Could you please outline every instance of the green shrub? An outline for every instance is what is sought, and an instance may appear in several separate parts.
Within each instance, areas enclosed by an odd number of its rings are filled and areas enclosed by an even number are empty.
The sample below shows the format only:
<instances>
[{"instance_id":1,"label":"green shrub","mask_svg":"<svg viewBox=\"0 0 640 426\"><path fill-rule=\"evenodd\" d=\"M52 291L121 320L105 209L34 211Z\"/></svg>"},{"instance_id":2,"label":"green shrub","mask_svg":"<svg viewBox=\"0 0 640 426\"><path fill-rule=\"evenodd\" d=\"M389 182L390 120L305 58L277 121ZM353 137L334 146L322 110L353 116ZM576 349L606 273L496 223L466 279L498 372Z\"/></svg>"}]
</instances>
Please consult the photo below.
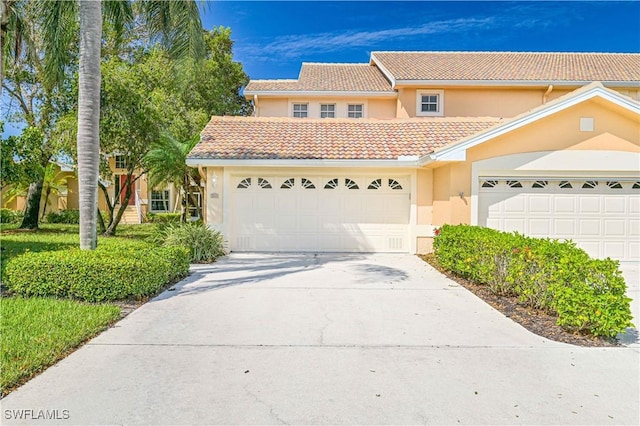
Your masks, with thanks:
<instances>
[{"instance_id":1,"label":"green shrub","mask_svg":"<svg viewBox=\"0 0 640 426\"><path fill-rule=\"evenodd\" d=\"M434 242L434 253L441 266L465 278L488 286L496 294L517 296L522 304L556 314L558 325L575 332L585 332L599 336L613 336L631 326L630 300L625 294L626 286L620 271L618 262L610 259L600 260L592 259L572 242L563 242L556 240L531 238L515 233L505 233L490 229L465 225L445 225L440 230Z\"/></svg>"},{"instance_id":2,"label":"green shrub","mask_svg":"<svg viewBox=\"0 0 640 426\"><path fill-rule=\"evenodd\" d=\"M1 208L0 211L0 223L6 223L4 224L13 223L17 223L21 222L23 217L23 213L21 212L5 208Z\"/></svg>"},{"instance_id":3,"label":"green shrub","mask_svg":"<svg viewBox=\"0 0 640 426\"><path fill-rule=\"evenodd\" d=\"M163 227L159 228L154 238L156 242L168 247L183 247L190 251L190 262L199 263L206 263L215 261L217 258L225 255L224 241L220 232L211 229L205 224L201 222L192 222L194 223L169 224Z\"/></svg>"},{"instance_id":4,"label":"green shrub","mask_svg":"<svg viewBox=\"0 0 640 426\"><path fill-rule=\"evenodd\" d=\"M79 219L80 215L79 210L61 210L56 212L54 211L47 213L46 218L48 223L67 224L79 224Z\"/></svg>"},{"instance_id":5,"label":"green shrub","mask_svg":"<svg viewBox=\"0 0 640 426\"><path fill-rule=\"evenodd\" d=\"M105 241L94 251L87 251L76 249L33 253L29 252L16 257L7 262L4 274L4 283L10 291L23 296L51 296L96 302L127 299L132 297L139 298L155 294L163 285L187 275L189 267L188 251L180 247L155 247L143 242Z\"/></svg>"},{"instance_id":6,"label":"green shrub","mask_svg":"<svg viewBox=\"0 0 640 426\"><path fill-rule=\"evenodd\" d=\"M167 224L168 223L179 223L181 219L181 213L147 213L146 220L151 223Z\"/></svg>"}]
</instances>

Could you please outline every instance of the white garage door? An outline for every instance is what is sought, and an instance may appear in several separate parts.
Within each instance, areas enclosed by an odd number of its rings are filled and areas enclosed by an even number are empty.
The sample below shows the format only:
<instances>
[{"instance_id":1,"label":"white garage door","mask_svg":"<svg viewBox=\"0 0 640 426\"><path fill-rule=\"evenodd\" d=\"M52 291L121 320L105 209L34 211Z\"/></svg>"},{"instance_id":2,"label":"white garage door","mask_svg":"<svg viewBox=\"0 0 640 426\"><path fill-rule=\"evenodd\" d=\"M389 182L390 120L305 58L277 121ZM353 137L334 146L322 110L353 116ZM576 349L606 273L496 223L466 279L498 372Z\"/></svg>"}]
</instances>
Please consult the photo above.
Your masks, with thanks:
<instances>
[{"instance_id":1,"label":"white garage door","mask_svg":"<svg viewBox=\"0 0 640 426\"><path fill-rule=\"evenodd\" d=\"M265 176L253 175L232 177L232 234L230 239L231 251L323 251L346 252L405 252L409 250L408 231L410 200L409 176L371 176L367 177L345 176Z\"/></svg>"},{"instance_id":2,"label":"white garage door","mask_svg":"<svg viewBox=\"0 0 640 426\"><path fill-rule=\"evenodd\" d=\"M506 231L517 231L526 235L536 237L548 237L573 240L593 257L601 258L608 257L621 260L640 260L640 182L617 180L613 178L606 180L557 180L536 178L532 179L481 179L480 183L478 212L480 225Z\"/></svg>"}]
</instances>

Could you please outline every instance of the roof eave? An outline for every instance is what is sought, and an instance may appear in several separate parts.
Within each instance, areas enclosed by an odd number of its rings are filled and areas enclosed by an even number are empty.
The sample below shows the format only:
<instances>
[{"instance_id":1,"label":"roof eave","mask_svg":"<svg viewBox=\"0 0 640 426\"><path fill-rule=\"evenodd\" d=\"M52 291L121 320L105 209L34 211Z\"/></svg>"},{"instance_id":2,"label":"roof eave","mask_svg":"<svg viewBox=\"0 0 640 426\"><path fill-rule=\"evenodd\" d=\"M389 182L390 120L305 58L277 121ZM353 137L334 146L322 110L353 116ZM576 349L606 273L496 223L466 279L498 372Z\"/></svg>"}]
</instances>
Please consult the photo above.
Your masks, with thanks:
<instances>
[{"instance_id":1,"label":"roof eave","mask_svg":"<svg viewBox=\"0 0 640 426\"><path fill-rule=\"evenodd\" d=\"M370 64L373 64L378 67L378 68L389 81L392 89L395 89L397 84L396 80L394 76L381 62L375 55L375 53L372 53L370 59Z\"/></svg>"},{"instance_id":2,"label":"roof eave","mask_svg":"<svg viewBox=\"0 0 640 426\"><path fill-rule=\"evenodd\" d=\"M272 91L268 90L256 91L249 91L245 90L244 93L245 97L253 97L254 95L263 96L272 96L276 97L287 96L299 96L303 97L310 96L322 96L327 97L331 96L340 97L363 97L386 98L397 98L397 92L393 91L384 92L380 91L281 91Z\"/></svg>"},{"instance_id":3,"label":"roof eave","mask_svg":"<svg viewBox=\"0 0 640 426\"><path fill-rule=\"evenodd\" d=\"M441 87L454 86L502 86L535 87L546 87L550 85L557 87L581 87L591 83L594 81L580 80L439 80L417 79L397 79L392 87L405 86L417 87L424 86L437 86ZM619 87L640 88L640 81L600 81L601 84L608 87Z\"/></svg>"},{"instance_id":4,"label":"roof eave","mask_svg":"<svg viewBox=\"0 0 640 426\"><path fill-rule=\"evenodd\" d=\"M418 162L418 156L401 159L393 160L385 159L381 160L357 159L341 159L337 160L333 159L222 159L210 158L188 157L185 163L190 166L216 166L220 167L237 166L268 167L316 167L320 168L341 167L386 168L414 168L419 167Z\"/></svg>"}]
</instances>

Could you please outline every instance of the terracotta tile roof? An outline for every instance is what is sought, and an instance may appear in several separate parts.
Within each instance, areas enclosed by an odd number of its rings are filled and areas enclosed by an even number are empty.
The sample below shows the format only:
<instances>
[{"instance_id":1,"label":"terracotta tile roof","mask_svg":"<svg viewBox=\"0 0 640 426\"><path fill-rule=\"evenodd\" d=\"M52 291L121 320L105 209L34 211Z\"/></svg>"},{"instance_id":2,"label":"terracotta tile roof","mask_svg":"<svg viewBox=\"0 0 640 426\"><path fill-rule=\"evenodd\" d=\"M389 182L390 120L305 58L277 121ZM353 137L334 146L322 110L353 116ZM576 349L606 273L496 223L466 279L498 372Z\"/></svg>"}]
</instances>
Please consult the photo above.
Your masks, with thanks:
<instances>
[{"instance_id":1,"label":"terracotta tile roof","mask_svg":"<svg viewBox=\"0 0 640 426\"><path fill-rule=\"evenodd\" d=\"M553 53L531 52L372 52L372 61L388 71L397 80L470 80L577 81L640 81L640 53Z\"/></svg>"},{"instance_id":2,"label":"terracotta tile roof","mask_svg":"<svg viewBox=\"0 0 640 426\"><path fill-rule=\"evenodd\" d=\"M257 91L329 91L352 92L393 92L390 84L377 67L367 64L335 64L303 63L298 80L251 80L245 89L245 93L250 94Z\"/></svg>"},{"instance_id":3,"label":"terracotta tile roof","mask_svg":"<svg viewBox=\"0 0 640 426\"><path fill-rule=\"evenodd\" d=\"M380 120L368 119L316 119L249 117L220 117L214 116L202 132L200 143L189 153L189 158L198 159L304 159L395 160L400 156L421 156L497 124L500 120L496 118L448 118Z\"/></svg>"}]
</instances>

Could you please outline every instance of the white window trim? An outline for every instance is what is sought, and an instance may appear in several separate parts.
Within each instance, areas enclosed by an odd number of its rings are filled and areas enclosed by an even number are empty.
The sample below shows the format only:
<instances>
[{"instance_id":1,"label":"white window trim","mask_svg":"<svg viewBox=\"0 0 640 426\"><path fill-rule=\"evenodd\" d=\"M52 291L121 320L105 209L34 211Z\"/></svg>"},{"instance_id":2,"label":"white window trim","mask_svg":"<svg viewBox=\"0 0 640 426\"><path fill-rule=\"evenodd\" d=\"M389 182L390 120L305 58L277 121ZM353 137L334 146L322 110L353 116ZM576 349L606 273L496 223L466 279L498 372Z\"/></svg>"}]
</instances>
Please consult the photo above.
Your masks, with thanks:
<instances>
[{"instance_id":1,"label":"white window trim","mask_svg":"<svg viewBox=\"0 0 640 426\"><path fill-rule=\"evenodd\" d=\"M115 154L114 157L114 165L115 169L118 169L123 170L127 169L127 160L125 155L121 154ZM118 161L119 159L123 161L120 162L123 162L125 167L118 167Z\"/></svg>"},{"instance_id":2,"label":"white window trim","mask_svg":"<svg viewBox=\"0 0 640 426\"><path fill-rule=\"evenodd\" d=\"M321 103L320 106L320 118L336 118L337 116L337 111L336 104L334 103ZM330 113L334 114L332 116L322 117L323 112L324 113ZM324 106L328 107L332 107L332 109L331 110L323 111L322 110Z\"/></svg>"},{"instance_id":3,"label":"white window trim","mask_svg":"<svg viewBox=\"0 0 640 426\"><path fill-rule=\"evenodd\" d=\"M292 102L291 105L291 117L294 118L307 118L310 116L310 112L309 103L307 102ZM306 105L306 117L296 117L295 114L295 106L297 105Z\"/></svg>"},{"instance_id":4,"label":"white window trim","mask_svg":"<svg viewBox=\"0 0 640 426\"><path fill-rule=\"evenodd\" d=\"M360 103L347 103L346 108L346 117L348 118L357 119L362 118L366 118L366 115L365 110L366 110L364 101ZM363 117L349 117L349 107L352 106L361 106L362 108L362 112L361 110L362 116Z\"/></svg>"},{"instance_id":5,"label":"white window trim","mask_svg":"<svg viewBox=\"0 0 640 426\"><path fill-rule=\"evenodd\" d=\"M156 212L160 213L167 212L171 212L171 190L167 188L163 188L165 189L154 189L150 191L149 196L149 211L152 212ZM156 201L165 201L164 198L161 200L157 200L153 199L153 192L163 192L163 194L166 190L168 197L166 200L167 210L159 210L153 209L153 202Z\"/></svg>"},{"instance_id":6,"label":"white window trim","mask_svg":"<svg viewBox=\"0 0 640 426\"><path fill-rule=\"evenodd\" d=\"M444 116L444 90L428 90L417 90L416 95L416 116ZM426 96L428 95L434 95L438 96L438 111L434 112L425 112L421 111L422 103L422 96Z\"/></svg>"}]
</instances>

